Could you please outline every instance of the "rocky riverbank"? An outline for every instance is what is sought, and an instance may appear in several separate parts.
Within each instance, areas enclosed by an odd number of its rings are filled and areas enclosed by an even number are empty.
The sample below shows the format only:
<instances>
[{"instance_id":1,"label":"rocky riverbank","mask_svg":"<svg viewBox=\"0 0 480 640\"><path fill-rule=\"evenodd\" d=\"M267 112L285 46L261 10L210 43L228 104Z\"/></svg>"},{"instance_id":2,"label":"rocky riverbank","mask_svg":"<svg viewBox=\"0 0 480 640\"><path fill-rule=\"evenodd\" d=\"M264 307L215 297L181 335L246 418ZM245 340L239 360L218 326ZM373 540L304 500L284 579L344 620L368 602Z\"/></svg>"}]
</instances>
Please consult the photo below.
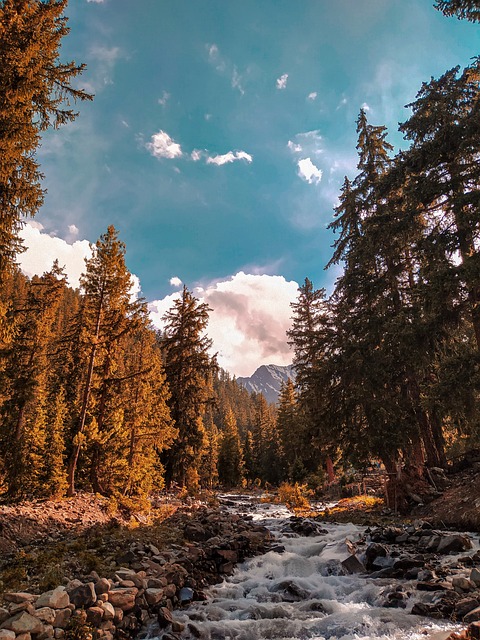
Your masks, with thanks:
<instances>
[{"instance_id":1,"label":"rocky riverbank","mask_svg":"<svg viewBox=\"0 0 480 640\"><path fill-rule=\"evenodd\" d=\"M254 524L249 516L230 515L218 509L203 507L186 512L178 512L166 521L166 526L176 532L176 542L169 545L168 550L158 548L152 536L146 541L143 535L131 536L126 544L116 546L114 560L110 560L110 570L105 576L93 571L72 579L65 575L62 584L41 594L29 591L8 591L3 594L0 610L0 640L88 640L89 636L109 640L137 636L140 630L154 623L161 628L179 632L183 630L183 625L175 620L174 608L206 597L202 589L233 572L236 563L266 550L270 543L270 534L264 527Z\"/></svg>"}]
</instances>

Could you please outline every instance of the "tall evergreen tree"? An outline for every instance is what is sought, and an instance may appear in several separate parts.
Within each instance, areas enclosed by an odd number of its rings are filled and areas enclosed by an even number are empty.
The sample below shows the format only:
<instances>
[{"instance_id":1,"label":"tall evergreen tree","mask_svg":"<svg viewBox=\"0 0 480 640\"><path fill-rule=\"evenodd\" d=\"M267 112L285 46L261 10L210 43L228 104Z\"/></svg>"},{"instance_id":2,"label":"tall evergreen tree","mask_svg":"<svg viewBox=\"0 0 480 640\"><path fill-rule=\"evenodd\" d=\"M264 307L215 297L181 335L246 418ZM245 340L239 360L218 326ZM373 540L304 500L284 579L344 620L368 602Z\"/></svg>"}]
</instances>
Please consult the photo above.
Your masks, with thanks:
<instances>
[{"instance_id":1,"label":"tall evergreen tree","mask_svg":"<svg viewBox=\"0 0 480 640\"><path fill-rule=\"evenodd\" d=\"M178 430L178 436L172 446L165 454L165 476L168 487L174 481L185 487L189 476L197 473L201 450L204 445L205 431L203 421L206 407L213 401L212 374L216 367L215 359L208 354L213 343L205 333L208 322L209 305L199 302L184 285L181 297L174 302L173 306L164 316L165 327L161 342L165 365L165 370L171 394L169 404L171 415Z\"/></svg>"},{"instance_id":2,"label":"tall evergreen tree","mask_svg":"<svg viewBox=\"0 0 480 640\"><path fill-rule=\"evenodd\" d=\"M101 450L115 407L116 370L121 356L122 338L137 330L146 316L146 308L143 302L132 299L132 277L125 264L125 244L118 239L118 234L113 226L109 226L107 232L97 241L91 258L86 261L86 270L80 279L84 291L82 303L77 320L78 338L74 348L82 352L77 361L82 382L72 448L68 470L68 494L73 495L75 488L75 477L80 452L84 443L86 427L93 428L94 435L90 463L90 478L95 490L102 491L98 472L101 459Z\"/></svg>"},{"instance_id":3,"label":"tall evergreen tree","mask_svg":"<svg viewBox=\"0 0 480 640\"><path fill-rule=\"evenodd\" d=\"M72 86L72 81L84 70L84 65L78 65L73 62L62 63L58 60L62 39L68 34L67 19L63 14L68 0L1 0L0 5L0 281L14 262L16 253L21 249L18 233L22 226L22 218L35 215L43 201L44 193L40 187L41 175L35 153L40 143L40 134L50 127L57 127L75 119L77 113L69 107L69 101L92 99L91 95Z\"/></svg>"},{"instance_id":4,"label":"tall evergreen tree","mask_svg":"<svg viewBox=\"0 0 480 640\"><path fill-rule=\"evenodd\" d=\"M447 16L455 16L460 19L466 19L472 22L480 22L480 0L439 0L434 4L435 8L443 12Z\"/></svg>"},{"instance_id":5,"label":"tall evergreen tree","mask_svg":"<svg viewBox=\"0 0 480 640\"><path fill-rule=\"evenodd\" d=\"M220 483L224 486L229 488L239 486L243 476L243 461L239 435L235 417L232 410L228 409L224 419L224 428L220 438L220 445L218 457L218 474Z\"/></svg>"}]
</instances>

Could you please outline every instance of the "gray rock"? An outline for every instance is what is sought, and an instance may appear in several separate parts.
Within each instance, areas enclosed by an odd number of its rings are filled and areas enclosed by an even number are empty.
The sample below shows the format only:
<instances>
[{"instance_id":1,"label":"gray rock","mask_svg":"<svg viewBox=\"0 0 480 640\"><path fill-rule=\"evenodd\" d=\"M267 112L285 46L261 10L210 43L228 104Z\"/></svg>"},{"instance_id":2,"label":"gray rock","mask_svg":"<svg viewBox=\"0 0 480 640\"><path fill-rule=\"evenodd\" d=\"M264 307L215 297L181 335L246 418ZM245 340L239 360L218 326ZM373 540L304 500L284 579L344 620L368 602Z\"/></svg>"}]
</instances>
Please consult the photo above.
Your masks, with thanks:
<instances>
[{"instance_id":1,"label":"gray rock","mask_svg":"<svg viewBox=\"0 0 480 640\"><path fill-rule=\"evenodd\" d=\"M0 640L15 640L16 636L15 632L11 630L4 629L0 629Z\"/></svg>"},{"instance_id":2,"label":"gray rock","mask_svg":"<svg viewBox=\"0 0 480 640\"><path fill-rule=\"evenodd\" d=\"M194 592L191 588L187 587L183 587L180 591L178 596L179 600L182 605L188 603L192 601L194 596Z\"/></svg>"},{"instance_id":3,"label":"gray rock","mask_svg":"<svg viewBox=\"0 0 480 640\"><path fill-rule=\"evenodd\" d=\"M72 611L69 607L64 609L60 609L56 611L55 619L53 623L54 628L58 628L65 629L67 626L72 614Z\"/></svg>"},{"instance_id":4,"label":"gray rock","mask_svg":"<svg viewBox=\"0 0 480 640\"><path fill-rule=\"evenodd\" d=\"M479 621L480 621L480 606L472 610L467 614L463 617L463 622L468 623Z\"/></svg>"},{"instance_id":5,"label":"gray rock","mask_svg":"<svg viewBox=\"0 0 480 640\"><path fill-rule=\"evenodd\" d=\"M345 571L350 574L365 573L366 569L362 562L358 559L356 555L351 555L341 562L341 564Z\"/></svg>"},{"instance_id":6,"label":"gray rock","mask_svg":"<svg viewBox=\"0 0 480 640\"><path fill-rule=\"evenodd\" d=\"M147 588L145 592L145 597L146 601L149 605L153 606L157 604L163 600L164 596L164 592L163 588Z\"/></svg>"},{"instance_id":7,"label":"gray rock","mask_svg":"<svg viewBox=\"0 0 480 640\"><path fill-rule=\"evenodd\" d=\"M3 598L5 601L17 604L20 604L24 602L34 603L38 596L29 593L23 592L13 592L11 593L7 593L3 594Z\"/></svg>"},{"instance_id":8,"label":"gray rock","mask_svg":"<svg viewBox=\"0 0 480 640\"><path fill-rule=\"evenodd\" d=\"M58 587L51 591L47 591L41 595L35 603L35 608L40 609L43 607L48 607L51 609L65 609L70 603L70 598L64 587Z\"/></svg>"},{"instance_id":9,"label":"gray rock","mask_svg":"<svg viewBox=\"0 0 480 640\"><path fill-rule=\"evenodd\" d=\"M39 619L46 625L52 625L55 619L55 610L49 607L42 607L37 609L36 608L34 615Z\"/></svg>"},{"instance_id":10,"label":"gray rock","mask_svg":"<svg viewBox=\"0 0 480 640\"><path fill-rule=\"evenodd\" d=\"M470 573L469 579L478 587L480 587L480 570L476 568L473 568Z\"/></svg>"},{"instance_id":11,"label":"gray rock","mask_svg":"<svg viewBox=\"0 0 480 640\"><path fill-rule=\"evenodd\" d=\"M43 623L39 619L24 611L9 619L2 624L2 628L14 631L18 635L24 633L33 633L35 634L43 632L44 627Z\"/></svg>"},{"instance_id":12,"label":"gray rock","mask_svg":"<svg viewBox=\"0 0 480 640\"><path fill-rule=\"evenodd\" d=\"M439 553L447 554L453 552L459 552L467 550L472 548L472 543L470 538L464 535L456 534L458 535L450 535L442 537L438 546L436 550Z\"/></svg>"},{"instance_id":13,"label":"gray rock","mask_svg":"<svg viewBox=\"0 0 480 640\"><path fill-rule=\"evenodd\" d=\"M462 576L454 576L452 580L452 584L455 589L459 589L463 591L470 591L474 590L475 586L472 582L466 578Z\"/></svg>"}]
</instances>

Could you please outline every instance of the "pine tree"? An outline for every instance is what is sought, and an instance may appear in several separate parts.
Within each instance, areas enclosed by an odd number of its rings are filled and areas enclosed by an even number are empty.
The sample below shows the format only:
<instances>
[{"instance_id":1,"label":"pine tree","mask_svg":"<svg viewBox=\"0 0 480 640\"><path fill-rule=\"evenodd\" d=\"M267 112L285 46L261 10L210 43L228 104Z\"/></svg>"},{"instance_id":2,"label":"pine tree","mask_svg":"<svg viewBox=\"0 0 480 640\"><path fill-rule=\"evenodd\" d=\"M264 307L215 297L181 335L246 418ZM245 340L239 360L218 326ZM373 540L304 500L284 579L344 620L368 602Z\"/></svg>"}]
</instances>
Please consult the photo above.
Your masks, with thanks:
<instances>
[{"instance_id":1,"label":"pine tree","mask_svg":"<svg viewBox=\"0 0 480 640\"><path fill-rule=\"evenodd\" d=\"M232 410L228 409L224 419L224 428L220 438L220 445L218 457L218 474L220 483L224 486L230 488L235 487L240 485L243 475L243 463L241 445L235 417Z\"/></svg>"},{"instance_id":2,"label":"pine tree","mask_svg":"<svg viewBox=\"0 0 480 640\"><path fill-rule=\"evenodd\" d=\"M84 65L77 65L73 62L63 63L59 62L59 52L62 40L68 33L67 18L62 15L68 0L1 0L0 5L0 282L4 277L6 272L12 265L21 246L18 233L23 224L22 219L28 216L34 216L42 204L44 195L40 183L42 176L34 154L39 145L41 133L50 127L56 127L76 119L77 113L69 107L69 101L92 99L86 92L72 87L72 81L84 70Z\"/></svg>"},{"instance_id":3,"label":"pine tree","mask_svg":"<svg viewBox=\"0 0 480 640\"><path fill-rule=\"evenodd\" d=\"M138 329L146 315L146 307L142 301L132 300L132 282L131 275L125 265L125 244L118 239L118 234L113 226L109 226L106 234L102 235L94 247L92 257L86 261L86 270L80 280L84 291L82 305L77 319L78 341L72 346L81 353L76 362L82 379L78 411L68 469L68 494L73 496L75 489L75 477L80 452L85 441L86 427L91 437L90 481L95 490L102 492L99 474L103 446L107 443L107 432L122 423L122 416L116 410L116 369L121 361L122 338Z\"/></svg>"},{"instance_id":4,"label":"pine tree","mask_svg":"<svg viewBox=\"0 0 480 640\"><path fill-rule=\"evenodd\" d=\"M480 22L480 4L479 0L438 0L435 4L435 8L443 12L447 16L455 16L460 19L466 19L473 22Z\"/></svg>"},{"instance_id":5,"label":"pine tree","mask_svg":"<svg viewBox=\"0 0 480 640\"><path fill-rule=\"evenodd\" d=\"M32 495L44 495L45 470L44 466L47 440L47 415L48 397L56 381L50 368L51 353L55 350L56 337L53 330L66 278L56 262L51 271L33 279L28 287L22 308L18 309L16 333L3 355L5 366L3 376L4 401L1 410L0 433L9 495L17 498L26 493Z\"/></svg>"},{"instance_id":6,"label":"pine tree","mask_svg":"<svg viewBox=\"0 0 480 640\"><path fill-rule=\"evenodd\" d=\"M208 323L209 305L200 302L184 286L181 296L163 318L165 326L161 341L164 358L166 375L171 395L169 402L170 411L179 435L170 449L164 455L167 487L174 481L185 487L190 473L193 477L198 471L200 455L204 445L205 432L203 421L206 407L213 401L212 374L216 368L215 359L208 354L213 342L204 334Z\"/></svg>"}]
</instances>

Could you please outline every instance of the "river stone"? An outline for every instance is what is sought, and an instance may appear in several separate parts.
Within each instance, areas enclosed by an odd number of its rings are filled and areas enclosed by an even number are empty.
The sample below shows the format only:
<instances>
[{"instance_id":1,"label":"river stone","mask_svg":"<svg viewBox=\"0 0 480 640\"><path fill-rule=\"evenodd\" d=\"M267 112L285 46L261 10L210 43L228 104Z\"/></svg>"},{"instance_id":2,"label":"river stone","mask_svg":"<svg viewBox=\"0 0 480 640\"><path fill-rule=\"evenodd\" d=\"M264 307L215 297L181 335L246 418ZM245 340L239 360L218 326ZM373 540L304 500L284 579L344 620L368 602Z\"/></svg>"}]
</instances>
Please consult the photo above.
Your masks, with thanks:
<instances>
[{"instance_id":1,"label":"river stone","mask_svg":"<svg viewBox=\"0 0 480 640\"><path fill-rule=\"evenodd\" d=\"M16 604L20 604L26 602L32 603L36 600L38 596L29 593L23 592L13 592L11 593L7 593L3 594L3 599L8 602Z\"/></svg>"},{"instance_id":2,"label":"river stone","mask_svg":"<svg viewBox=\"0 0 480 640\"><path fill-rule=\"evenodd\" d=\"M101 595L107 593L110 589L111 586L109 580L105 578L100 578L95 584L94 588L97 595Z\"/></svg>"},{"instance_id":3,"label":"river stone","mask_svg":"<svg viewBox=\"0 0 480 640\"><path fill-rule=\"evenodd\" d=\"M161 607L159 611L157 616L160 626L164 628L172 624L173 620L172 614L171 614L170 610L166 607Z\"/></svg>"},{"instance_id":4,"label":"river stone","mask_svg":"<svg viewBox=\"0 0 480 640\"><path fill-rule=\"evenodd\" d=\"M2 607L0 607L0 625L11 616L8 610Z\"/></svg>"},{"instance_id":5,"label":"river stone","mask_svg":"<svg viewBox=\"0 0 480 640\"><path fill-rule=\"evenodd\" d=\"M55 640L63 640L65 636L65 633L64 629L58 628L54 628L54 636Z\"/></svg>"},{"instance_id":6,"label":"river stone","mask_svg":"<svg viewBox=\"0 0 480 640\"><path fill-rule=\"evenodd\" d=\"M99 626L102 620L104 613L104 608L95 606L87 609L87 623L91 624L95 629Z\"/></svg>"},{"instance_id":7,"label":"river stone","mask_svg":"<svg viewBox=\"0 0 480 640\"><path fill-rule=\"evenodd\" d=\"M20 640L31 640L32 637L30 633L29 632L25 632L21 634L19 634L15 637ZM38 634L37 638L41 638L43 634Z\"/></svg>"},{"instance_id":8,"label":"river stone","mask_svg":"<svg viewBox=\"0 0 480 640\"><path fill-rule=\"evenodd\" d=\"M39 633L43 631L44 627L43 623L39 619L24 611L9 619L2 624L2 628L8 629L14 631L18 635L22 633Z\"/></svg>"},{"instance_id":9,"label":"river stone","mask_svg":"<svg viewBox=\"0 0 480 640\"><path fill-rule=\"evenodd\" d=\"M194 592L191 588L187 587L185 587L180 590L178 597L181 604L185 604L190 602L192 601L194 596Z\"/></svg>"},{"instance_id":10,"label":"river stone","mask_svg":"<svg viewBox=\"0 0 480 640\"><path fill-rule=\"evenodd\" d=\"M135 587L130 588L122 588L114 589L109 592L109 600L115 608L119 608L123 611L129 611L134 608L135 604L135 598L139 590Z\"/></svg>"},{"instance_id":11,"label":"river stone","mask_svg":"<svg viewBox=\"0 0 480 640\"><path fill-rule=\"evenodd\" d=\"M53 623L54 628L58 628L65 629L67 626L72 614L72 609L68 608L60 609L55 611L55 619Z\"/></svg>"},{"instance_id":12,"label":"river stone","mask_svg":"<svg viewBox=\"0 0 480 640\"><path fill-rule=\"evenodd\" d=\"M110 602L105 602L100 606L103 610L103 619L104 621L113 620L115 616L115 610L113 606Z\"/></svg>"},{"instance_id":13,"label":"river stone","mask_svg":"<svg viewBox=\"0 0 480 640\"><path fill-rule=\"evenodd\" d=\"M438 546L436 550L439 553L448 554L454 552L459 552L467 550L472 548L472 543L469 537L462 535L450 535L442 537Z\"/></svg>"},{"instance_id":14,"label":"river stone","mask_svg":"<svg viewBox=\"0 0 480 640\"><path fill-rule=\"evenodd\" d=\"M10 612L9 617L11 617L14 615L23 611L26 611L32 615L34 615L34 613L35 609L31 602L27 602L26 601L21 603L12 605L8 608Z\"/></svg>"},{"instance_id":15,"label":"river stone","mask_svg":"<svg viewBox=\"0 0 480 640\"><path fill-rule=\"evenodd\" d=\"M36 635L36 640L47 640L54 637L54 629L52 625L45 625L44 628L43 632L40 633ZM17 636L17 638L19 637L21 636Z\"/></svg>"},{"instance_id":16,"label":"river stone","mask_svg":"<svg viewBox=\"0 0 480 640\"><path fill-rule=\"evenodd\" d=\"M36 608L34 615L44 623L48 625L52 625L55 619L55 610L49 607L42 607L37 609Z\"/></svg>"},{"instance_id":17,"label":"river stone","mask_svg":"<svg viewBox=\"0 0 480 640\"><path fill-rule=\"evenodd\" d=\"M463 621L463 622L468 623L479 621L480 621L480 606L472 610L464 616Z\"/></svg>"},{"instance_id":18,"label":"river stone","mask_svg":"<svg viewBox=\"0 0 480 640\"><path fill-rule=\"evenodd\" d=\"M466 578L462 576L454 576L452 579L452 584L455 589L459 589L463 591L470 591L475 589L474 585Z\"/></svg>"},{"instance_id":19,"label":"river stone","mask_svg":"<svg viewBox=\"0 0 480 640\"><path fill-rule=\"evenodd\" d=\"M347 573L352 574L362 573L366 571L366 569L362 562L358 559L356 555L351 555L341 562L342 567L344 568Z\"/></svg>"},{"instance_id":20,"label":"river stone","mask_svg":"<svg viewBox=\"0 0 480 640\"><path fill-rule=\"evenodd\" d=\"M480 602L475 598L465 598L458 601L455 605L455 615L457 620L461 620L467 614L471 611L480 606Z\"/></svg>"},{"instance_id":21,"label":"river stone","mask_svg":"<svg viewBox=\"0 0 480 640\"><path fill-rule=\"evenodd\" d=\"M50 607L50 609L63 609L70 604L70 598L64 587L58 587L51 591L47 591L41 595L35 603L35 608L40 609L43 607Z\"/></svg>"},{"instance_id":22,"label":"river stone","mask_svg":"<svg viewBox=\"0 0 480 640\"><path fill-rule=\"evenodd\" d=\"M16 636L15 632L11 630L4 629L0 629L0 640L15 640Z\"/></svg>"},{"instance_id":23,"label":"river stone","mask_svg":"<svg viewBox=\"0 0 480 640\"><path fill-rule=\"evenodd\" d=\"M476 568L473 568L470 573L469 579L478 587L480 587L480 570Z\"/></svg>"},{"instance_id":24,"label":"river stone","mask_svg":"<svg viewBox=\"0 0 480 640\"><path fill-rule=\"evenodd\" d=\"M79 585L68 592L70 597L70 601L78 608L83 607L88 607L92 605L96 602L96 595L93 581L88 583Z\"/></svg>"},{"instance_id":25,"label":"river stone","mask_svg":"<svg viewBox=\"0 0 480 640\"><path fill-rule=\"evenodd\" d=\"M153 606L161 602L164 597L164 592L163 588L147 588L145 592L145 597L146 601L149 605Z\"/></svg>"}]
</instances>

